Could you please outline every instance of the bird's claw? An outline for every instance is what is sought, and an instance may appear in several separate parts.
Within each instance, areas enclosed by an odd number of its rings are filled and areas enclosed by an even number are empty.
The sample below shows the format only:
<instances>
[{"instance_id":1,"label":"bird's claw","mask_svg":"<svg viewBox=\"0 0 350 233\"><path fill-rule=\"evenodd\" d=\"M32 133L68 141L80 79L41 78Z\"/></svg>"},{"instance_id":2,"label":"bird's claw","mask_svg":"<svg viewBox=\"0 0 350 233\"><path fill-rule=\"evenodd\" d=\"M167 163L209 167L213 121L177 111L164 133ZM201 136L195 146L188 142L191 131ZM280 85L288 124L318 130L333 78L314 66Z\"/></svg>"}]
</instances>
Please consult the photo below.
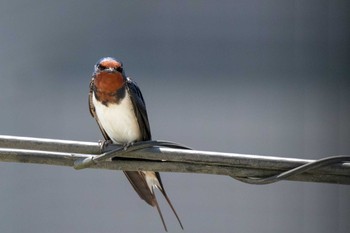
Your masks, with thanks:
<instances>
[{"instance_id":1,"label":"bird's claw","mask_svg":"<svg viewBox=\"0 0 350 233\"><path fill-rule=\"evenodd\" d=\"M102 154L103 153L109 145L113 144L114 143L110 140L102 140L104 141L100 140L99 139L99 143Z\"/></svg>"},{"instance_id":2,"label":"bird's claw","mask_svg":"<svg viewBox=\"0 0 350 233\"><path fill-rule=\"evenodd\" d=\"M130 147L134 145L134 142L128 142L130 143L126 143L124 146L124 151L125 151Z\"/></svg>"}]
</instances>

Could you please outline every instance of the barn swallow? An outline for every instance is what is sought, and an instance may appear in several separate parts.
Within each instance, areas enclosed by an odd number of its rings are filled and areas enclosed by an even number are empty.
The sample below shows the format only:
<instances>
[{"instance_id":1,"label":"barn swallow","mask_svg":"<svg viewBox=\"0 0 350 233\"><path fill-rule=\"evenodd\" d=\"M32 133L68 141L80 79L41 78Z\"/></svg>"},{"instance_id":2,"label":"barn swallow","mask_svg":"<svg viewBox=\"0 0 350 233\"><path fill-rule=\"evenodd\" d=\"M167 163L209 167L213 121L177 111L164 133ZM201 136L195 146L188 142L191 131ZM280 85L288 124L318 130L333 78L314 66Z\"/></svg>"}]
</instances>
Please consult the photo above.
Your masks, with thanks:
<instances>
[{"instance_id":1,"label":"barn swallow","mask_svg":"<svg viewBox=\"0 0 350 233\"><path fill-rule=\"evenodd\" d=\"M91 114L97 122L105 140L110 140L114 143L129 147L134 142L151 140L151 133L144 99L140 90L136 83L128 77L126 77L122 62L118 61L111 57L106 57L99 60L95 66L90 84L89 101L89 108ZM156 207L166 232L167 228L155 195L154 190L156 188L163 194L183 230L182 224L163 186L159 173L151 171L124 171L124 173L135 190L144 201L153 207Z\"/></svg>"}]
</instances>

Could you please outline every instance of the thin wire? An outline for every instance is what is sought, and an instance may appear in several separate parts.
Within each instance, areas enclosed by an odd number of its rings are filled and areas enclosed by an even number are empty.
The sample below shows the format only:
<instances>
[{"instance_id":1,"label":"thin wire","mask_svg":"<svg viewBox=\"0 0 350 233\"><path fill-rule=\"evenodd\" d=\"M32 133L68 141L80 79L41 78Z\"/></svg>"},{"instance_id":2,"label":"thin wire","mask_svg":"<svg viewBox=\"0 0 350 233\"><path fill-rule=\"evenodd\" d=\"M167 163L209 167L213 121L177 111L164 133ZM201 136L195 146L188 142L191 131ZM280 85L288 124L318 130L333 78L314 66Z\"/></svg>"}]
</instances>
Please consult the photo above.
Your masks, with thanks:
<instances>
[{"instance_id":1,"label":"thin wire","mask_svg":"<svg viewBox=\"0 0 350 233\"><path fill-rule=\"evenodd\" d=\"M324 158L308 163L307 163L297 167L278 174L268 177L258 178L260 177L232 177L242 182L250 184L259 184L261 185L274 183L285 179L292 176L298 175L317 168L322 167L333 164L338 163L350 162L350 156L333 156Z\"/></svg>"}]
</instances>

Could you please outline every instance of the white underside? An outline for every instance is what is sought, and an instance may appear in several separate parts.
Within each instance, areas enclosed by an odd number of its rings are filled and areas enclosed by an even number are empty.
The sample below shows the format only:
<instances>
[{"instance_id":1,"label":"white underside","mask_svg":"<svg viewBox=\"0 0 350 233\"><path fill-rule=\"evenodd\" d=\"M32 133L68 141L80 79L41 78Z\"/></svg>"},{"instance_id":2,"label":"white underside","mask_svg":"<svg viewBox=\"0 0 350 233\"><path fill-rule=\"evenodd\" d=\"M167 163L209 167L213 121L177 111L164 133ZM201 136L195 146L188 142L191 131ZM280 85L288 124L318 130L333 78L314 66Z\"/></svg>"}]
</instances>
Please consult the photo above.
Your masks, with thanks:
<instances>
[{"instance_id":1,"label":"white underside","mask_svg":"<svg viewBox=\"0 0 350 233\"><path fill-rule=\"evenodd\" d=\"M93 95L93 102L98 119L102 127L114 143L125 144L141 140L141 134L137 119L134 113L133 106L131 102L129 94L126 92L125 98L118 104L109 104L108 107L104 105L100 102L96 100L95 95ZM148 186L152 193L154 188L161 188L160 184L154 172L152 171L140 171L144 173Z\"/></svg>"},{"instance_id":2,"label":"white underside","mask_svg":"<svg viewBox=\"0 0 350 233\"><path fill-rule=\"evenodd\" d=\"M114 143L123 144L130 143L141 139L141 134L138 123L137 119L134 112L132 103L129 95L127 91L126 94L122 101L118 104L109 104L108 107L104 105L100 102L96 100L95 95L93 95L93 102L98 119L102 127Z\"/></svg>"}]
</instances>

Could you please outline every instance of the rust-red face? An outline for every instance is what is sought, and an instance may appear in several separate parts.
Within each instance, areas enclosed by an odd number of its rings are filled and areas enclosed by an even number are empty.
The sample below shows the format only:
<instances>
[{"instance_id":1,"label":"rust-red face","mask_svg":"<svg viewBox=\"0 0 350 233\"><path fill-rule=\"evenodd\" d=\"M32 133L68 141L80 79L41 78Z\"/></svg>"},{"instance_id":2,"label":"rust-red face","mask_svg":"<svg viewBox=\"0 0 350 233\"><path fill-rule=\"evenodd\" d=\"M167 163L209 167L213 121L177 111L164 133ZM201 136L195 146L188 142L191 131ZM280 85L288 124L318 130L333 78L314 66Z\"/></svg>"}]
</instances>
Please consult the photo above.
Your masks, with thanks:
<instances>
[{"instance_id":1,"label":"rust-red face","mask_svg":"<svg viewBox=\"0 0 350 233\"><path fill-rule=\"evenodd\" d=\"M94 77L94 84L98 91L104 93L109 94L116 93L118 90L124 86L126 80L123 69L122 63L115 60L115 59L111 58L107 57L109 58L104 58L99 61L95 66Z\"/></svg>"}]
</instances>

